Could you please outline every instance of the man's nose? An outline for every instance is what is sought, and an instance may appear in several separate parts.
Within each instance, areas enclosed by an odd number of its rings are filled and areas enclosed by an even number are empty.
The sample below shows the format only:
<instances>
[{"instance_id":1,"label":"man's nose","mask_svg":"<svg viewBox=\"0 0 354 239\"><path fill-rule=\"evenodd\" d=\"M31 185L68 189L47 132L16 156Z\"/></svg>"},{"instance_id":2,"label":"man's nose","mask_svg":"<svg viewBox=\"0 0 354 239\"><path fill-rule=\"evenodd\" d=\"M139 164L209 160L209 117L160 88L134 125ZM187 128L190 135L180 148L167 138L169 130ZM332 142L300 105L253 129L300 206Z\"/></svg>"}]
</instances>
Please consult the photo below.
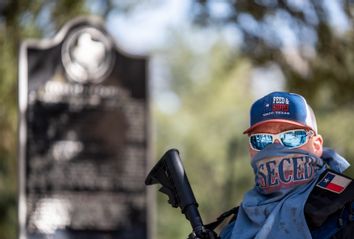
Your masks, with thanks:
<instances>
[{"instance_id":1,"label":"man's nose","mask_svg":"<svg viewBox=\"0 0 354 239\"><path fill-rule=\"evenodd\" d=\"M281 142L277 139L275 139L273 143L281 144Z\"/></svg>"}]
</instances>

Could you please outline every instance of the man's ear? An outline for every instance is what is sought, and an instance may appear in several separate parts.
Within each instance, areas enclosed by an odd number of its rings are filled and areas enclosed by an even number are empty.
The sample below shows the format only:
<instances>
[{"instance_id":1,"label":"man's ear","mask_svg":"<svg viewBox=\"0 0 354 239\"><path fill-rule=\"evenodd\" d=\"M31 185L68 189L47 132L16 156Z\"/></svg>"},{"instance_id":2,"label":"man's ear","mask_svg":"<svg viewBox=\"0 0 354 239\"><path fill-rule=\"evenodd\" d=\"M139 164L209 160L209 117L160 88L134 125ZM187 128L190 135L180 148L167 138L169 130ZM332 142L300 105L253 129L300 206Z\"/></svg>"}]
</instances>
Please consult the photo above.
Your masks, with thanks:
<instances>
[{"instance_id":1,"label":"man's ear","mask_svg":"<svg viewBox=\"0 0 354 239\"><path fill-rule=\"evenodd\" d=\"M321 157L323 152L323 139L321 135L317 135L313 136L313 149L316 156Z\"/></svg>"}]
</instances>

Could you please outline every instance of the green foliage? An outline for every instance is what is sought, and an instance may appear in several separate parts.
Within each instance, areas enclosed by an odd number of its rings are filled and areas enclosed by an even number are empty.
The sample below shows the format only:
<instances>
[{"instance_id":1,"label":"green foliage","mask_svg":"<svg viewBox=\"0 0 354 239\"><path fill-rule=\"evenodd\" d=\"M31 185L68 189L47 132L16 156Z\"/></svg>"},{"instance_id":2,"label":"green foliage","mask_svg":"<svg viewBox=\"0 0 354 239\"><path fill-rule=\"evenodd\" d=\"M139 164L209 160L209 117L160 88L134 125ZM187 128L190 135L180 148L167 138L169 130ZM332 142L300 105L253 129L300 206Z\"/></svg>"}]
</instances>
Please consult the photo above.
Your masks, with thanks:
<instances>
[{"instance_id":1,"label":"green foliage","mask_svg":"<svg viewBox=\"0 0 354 239\"><path fill-rule=\"evenodd\" d=\"M54 1L34 0L30 1L20 0L8 1L1 13L0 24L0 73L1 77L0 86L0 183L0 238L5 239L14 239L17 235L17 176L17 155L16 151L17 137L17 129L18 115L17 102L18 52L21 41L27 38L38 38L43 37L50 33L54 29L58 30L59 26L73 17L86 12L85 10L84 1ZM49 16L43 24L43 17L46 13ZM52 30L47 27L52 26Z\"/></svg>"},{"instance_id":2,"label":"green foliage","mask_svg":"<svg viewBox=\"0 0 354 239\"><path fill-rule=\"evenodd\" d=\"M314 108L320 109L352 104L354 100L354 71L352 65L354 58L354 47L353 12L354 6L352 1L335 1L331 2L323 1L288 1L284 0L274 1L224 1L224 7L230 11L222 18L217 18L208 6L213 0L205 1L196 1L204 11L195 13L196 20L212 25L231 24L241 32L244 42L242 46L243 52L255 65L265 65L272 61L280 66L287 80L287 89L301 93L313 104ZM325 103L321 102L324 90L329 100ZM205 20L198 20L200 18Z\"/></svg>"},{"instance_id":3,"label":"green foliage","mask_svg":"<svg viewBox=\"0 0 354 239\"><path fill-rule=\"evenodd\" d=\"M350 137L354 134L352 123L354 116L354 69L352 65L354 58L354 41L353 28L339 35L331 25L325 12L320 5L322 1L308 1L314 8L315 13L319 18L319 24L312 24L304 13L291 6L291 1L281 1L226 1L234 11L225 19L212 19L207 11L199 6L199 23L210 23L222 28L230 23L235 25L243 37L242 52L237 52L221 40L200 52L202 47L188 43L189 34L174 34L170 41L171 48L163 53L170 76L166 78L171 92L176 95L179 103L167 112L158 107L161 102L155 102L153 113L155 124L155 155L160 156L169 148L178 148L200 207L205 222L212 221L224 210L232 207L239 203L244 192L252 185L253 179L247 151L247 140L241 133L248 125L248 111L251 103L249 75L253 66L267 64L271 62L279 65L286 79L287 89L305 95L316 112L320 132L324 137L325 145L334 148L354 164L354 140ZM17 175L16 152L17 118L17 83L18 47L21 41L27 38L42 38L54 34L63 23L76 16L89 14L84 0L78 1L10 0L0 12L0 76L0 222L0 239L12 239L16 237L17 222L16 209ZM313 49L309 47L307 35L299 31L300 41L297 49L301 57L300 62L308 67L308 71L299 71L291 61L297 57L286 57L284 47L274 31L270 42L265 38L269 25L264 24L256 35L240 26L239 17L241 13L254 18L259 23L273 23L269 19L280 13L293 23L293 29L304 29L317 37ZM158 194L158 215L157 236L161 239L174 239L185 238L191 229L182 214L167 204L165 195ZM123 14L131 13L138 1L120 1L104 0L99 6L104 9L101 15L108 16L112 8L117 8ZM344 1L344 14L353 25L352 12L353 7L351 1ZM354 177L354 169L350 168L347 173ZM149 0L143 2L158 4L159 1ZM196 1L205 6L208 1Z\"/></svg>"},{"instance_id":4,"label":"green foliage","mask_svg":"<svg viewBox=\"0 0 354 239\"><path fill-rule=\"evenodd\" d=\"M335 110L333 110L329 113L325 113L319 117L320 121L319 129L324 139L324 144L329 146L337 150L341 154L354 166L354 141L352 137L354 134L354 129L352 125L354 117L354 112L352 107L344 108L346 107L342 107ZM348 175L354 176L354 168L352 165L346 172L347 176Z\"/></svg>"},{"instance_id":5,"label":"green foliage","mask_svg":"<svg viewBox=\"0 0 354 239\"><path fill-rule=\"evenodd\" d=\"M224 5L230 12L223 17L214 16L212 10L206 6L214 1L195 1L203 9L195 14L197 23L220 26L231 24L240 31L244 41L242 45L242 53L251 61L253 66L261 66L273 63L279 65L286 80L286 90L298 93L304 96L313 108L316 114L320 132L324 137L325 146L334 148L354 165L353 142L350 132L354 106L354 70L352 66L354 58L354 31L352 27L354 23L353 14L354 5L352 1L331 1L329 6L327 1L287 1L283 0L275 1L225 1ZM354 169L349 169L348 174L354 177ZM335 18L333 17L334 9L337 9ZM343 19L341 23L336 20Z\"/></svg>"},{"instance_id":6,"label":"green foliage","mask_svg":"<svg viewBox=\"0 0 354 239\"><path fill-rule=\"evenodd\" d=\"M58 29L58 27L63 25L69 20L74 18L78 16L90 14L89 13L84 6L85 2L81 0L79 1L66 0L62 0L60 1L55 1L55 6L51 9L52 13L50 15L52 20L55 25L55 29Z\"/></svg>"},{"instance_id":7,"label":"green foliage","mask_svg":"<svg viewBox=\"0 0 354 239\"><path fill-rule=\"evenodd\" d=\"M320 132L323 136L325 146L333 148L354 164L354 146L352 121L354 117L354 99L353 62L354 42L353 29L348 29L344 34L340 34L332 27L327 14L319 2L312 1L308 4L316 6L314 10L319 18L319 25L311 23L300 10L296 10L290 1L276 1L273 6L262 5L273 1L236 1L232 7L236 10L227 19L213 19L206 7L197 13L197 23L201 26L209 25L220 27L232 23L241 31L244 41L241 54L232 54L232 50L219 43L205 53L200 53L183 42L183 36L173 45L174 50L168 51L171 79L170 86L180 99L180 107L171 115L155 109L157 124L156 129L157 151L160 156L167 148L174 147L180 149L184 164L199 203L202 215L206 222L213 220L219 213L239 203L242 198L242 193L252 186L253 179L248 160L246 140L242 136L242 129L247 128L248 112L251 102L249 94L249 73L252 67L266 65L271 62L279 65L286 79L286 90L303 94L315 110ZM190 228L185 226L186 220L168 205L164 196L159 195L158 206L158 238L183 238L190 232ZM269 19L277 15L284 17L283 21L289 21L293 30L310 29L307 33L317 36L311 53L311 47L306 34L300 36L298 45L290 46L291 50L285 48L277 37L277 29L273 30L272 41L266 38L270 26L273 22ZM262 31L248 31L239 23L241 13L253 17L262 27ZM348 12L348 3L345 14L353 25L352 16ZM354 177L354 170L352 166L346 173ZM198 1L202 7L211 1Z\"/></svg>"},{"instance_id":8,"label":"green foliage","mask_svg":"<svg viewBox=\"0 0 354 239\"><path fill-rule=\"evenodd\" d=\"M251 98L244 93L248 91L248 83L250 64L246 59L238 58L236 62L232 59L231 49L223 42L219 42L209 51L202 53L198 53L182 43L177 41L175 49L168 52L168 58L171 75L171 91L176 93L180 101L180 106L172 113L165 113L155 106L156 128L156 141L158 155L162 155L168 148L176 148L180 150L181 156L190 181L200 206L200 210L205 222L211 222L223 211L234 206L241 200L243 192L252 184L252 174L247 151L247 138L241 134L248 124L248 108L251 102ZM167 205L165 196L159 195L158 206L158 238L182 238L189 234L191 229L184 217L176 210ZM203 74L194 74L199 68L203 68ZM228 66L232 60L232 67Z\"/></svg>"}]
</instances>

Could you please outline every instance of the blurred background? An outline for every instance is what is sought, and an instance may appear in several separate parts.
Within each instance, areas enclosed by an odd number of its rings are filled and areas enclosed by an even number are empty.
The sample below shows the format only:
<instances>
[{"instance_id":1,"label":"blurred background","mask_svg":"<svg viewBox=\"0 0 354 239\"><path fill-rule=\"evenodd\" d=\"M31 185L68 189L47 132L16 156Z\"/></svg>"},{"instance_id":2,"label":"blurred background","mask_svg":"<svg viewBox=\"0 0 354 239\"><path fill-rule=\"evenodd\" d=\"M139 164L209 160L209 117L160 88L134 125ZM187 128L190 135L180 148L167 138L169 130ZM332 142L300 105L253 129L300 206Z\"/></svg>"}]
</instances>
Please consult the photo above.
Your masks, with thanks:
<instances>
[{"instance_id":1,"label":"blurred background","mask_svg":"<svg viewBox=\"0 0 354 239\"><path fill-rule=\"evenodd\" d=\"M319 131L324 137L325 146L334 148L350 162L354 164L354 128L352 124L354 117L354 35L353 23L354 0L333 1L275 0L108 0L50 1L38 0L0 0L0 7L0 213L0 239L12 239L17 237L17 139L18 105L17 98L19 45L22 41L29 38L39 39L52 37L68 21L78 16L98 16L102 18L108 31L120 47L131 54L149 57L149 84L151 109L152 149L155 162L169 148L180 149L182 159L197 200L204 222L214 221L220 213L237 205L242 199L242 194L251 187L253 180L247 149L247 138L241 134L249 125L249 107L254 100L270 91L285 90L301 94L306 98L316 113ZM185 238L192 229L180 212L167 205L167 196L156 194L156 239L172 239ZM354 177L354 169L349 167L346 174Z\"/></svg>"}]
</instances>

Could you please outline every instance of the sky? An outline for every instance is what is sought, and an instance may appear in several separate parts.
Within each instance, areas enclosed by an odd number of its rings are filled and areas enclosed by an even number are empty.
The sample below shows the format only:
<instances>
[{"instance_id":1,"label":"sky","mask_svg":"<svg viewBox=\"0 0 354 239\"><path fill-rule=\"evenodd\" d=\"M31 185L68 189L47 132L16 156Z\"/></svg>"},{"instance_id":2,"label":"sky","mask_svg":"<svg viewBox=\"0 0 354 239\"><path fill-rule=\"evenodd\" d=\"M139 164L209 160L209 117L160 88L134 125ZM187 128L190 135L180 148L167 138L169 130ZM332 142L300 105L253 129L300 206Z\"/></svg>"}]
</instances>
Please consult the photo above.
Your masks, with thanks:
<instances>
[{"instance_id":1,"label":"sky","mask_svg":"<svg viewBox=\"0 0 354 239\"><path fill-rule=\"evenodd\" d=\"M186 43L191 45L195 52L199 52L208 51L215 41L222 36L231 45L238 47L241 43L240 33L234 27L225 27L217 33L212 29L196 29L191 27L190 20L190 13L192 6L192 0L170 0L168 1L155 1L159 4L147 6L143 4L139 7L128 17L125 15L111 14L107 20L107 28L116 40L118 47L129 54L136 55L147 55L150 59L149 76L153 99L160 111L169 114L175 113L180 108L180 97L169 89L167 77L169 78L168 67L164 61L164 56L159 53L161 49L171 47L169 41L171 31L183 32ZM214 14L222 16L229 11L221 4L216 3L211 5Z\"/></svg>"},{"instance_id":2,"label":"sky","mask_svg":"<svg viewBox=\"0 0 354 239\"><path fill-rule=\"evenodd\" d=\"M107 27L122 47L132 54L143 54L159 48L166 43L166 36L171 29L187 29L190 21L191 10L196 8L192 0L144 0L135 5L134 10L128 14L118 14L113 10L107 20ZM267 16L262 23L256 21L253 17L248 14L238 12L237 17L240 27L256 34L261 34L269 44L280 41L284 48L298 47L300 43L305 41L309 46L307 52L314 54L309 48L313 48L317 40L312 28L299 25L296 29L291 26L297 25L286 11L279 10L272 15ZM328 20L338 34L342 34L352 27L347 17L341 12L345 0L332 1L334 0L323 0L322 7L328 16ZM288 3L292 10L303 13L307 22L314 26L318 24L319 19L315 12L313 5L304 0L289 0ZM210 11L212 16L221 18L230 14L229 1L221 0L210 0L207 5ZM239 38L238 41L242 40L242 36L241 32L237 32L237 26L232 26L234 38ZM270 5L273 0L258 0L259 4ZM97 11L97 5L93 4L88 4L93 12Z\"/></svg>"},{"instance_id":3,"label":"sky","mask_svg":"<svg viewBox=\"0 0 354 239\"><path fill-rule=\"evenodd\" d=\"M161 48L166 42L166 35L169 29L176 28L180 28L186 25L188 20L188 11L191 4L191 0L171 0L167 1L157 1L158 4L146 5L148 4L143 4L135 9L133 13L128 17L124 15L111 14L107 20L107 27L108 29L118 41L118 44L122 46L127 51L133 54L144 54L156 49Z\"/></svg>"},{"instance_id":4,"label":"sky","mask_svg":"<svg viewBox=\"0 0 354 239\"><path fill-rule=\"evenodd\" d=\"M257 22L249 13L237 14L239 25L230 25L224 26L222 31L214 32L210 29L197 31L191 28L190 20L190 13L193 6L192 0L153 0L140 2L131 13L127 15L111 13L107 20L107 28L116 40L118 47L127 53L133 55L145 55L151 57L150 77L158 104L161 110L173 112L179 105L178 96L168 90L163 81L169 75L162 69L163 63L156 53L161 49L168 47L168 37L172 30L183 33L187 42L194 45L195 51L207 51L220 34L234 47L238 49L244 40L240 28L261 35L264 40L270 44L278 44L288 63L293 65L295 70L302 74L307 74L309 69L307 60L314 56L317 38L313 27L317 25L319 20L309 2L304 0L288 0L289 6L295 10L303 13L309 25L298 25L285 10L278 10L272 15L267 16L263 22ZM272 64L262 67L254 68L251 74L252 94L258 98L260 93L264 94L274 90L282 90L285 86L285 80L280 68ZM351 28L351 24L341 11L344 1L324 0L322 6L328 17L328 20L338 34L342 34ZM227 16L230 12L226 1L220 0L210 0L208 6L214 16L219 17ZM272 4L273 0L258 0L258 4Z\"/></svg>"}]
</instances>

